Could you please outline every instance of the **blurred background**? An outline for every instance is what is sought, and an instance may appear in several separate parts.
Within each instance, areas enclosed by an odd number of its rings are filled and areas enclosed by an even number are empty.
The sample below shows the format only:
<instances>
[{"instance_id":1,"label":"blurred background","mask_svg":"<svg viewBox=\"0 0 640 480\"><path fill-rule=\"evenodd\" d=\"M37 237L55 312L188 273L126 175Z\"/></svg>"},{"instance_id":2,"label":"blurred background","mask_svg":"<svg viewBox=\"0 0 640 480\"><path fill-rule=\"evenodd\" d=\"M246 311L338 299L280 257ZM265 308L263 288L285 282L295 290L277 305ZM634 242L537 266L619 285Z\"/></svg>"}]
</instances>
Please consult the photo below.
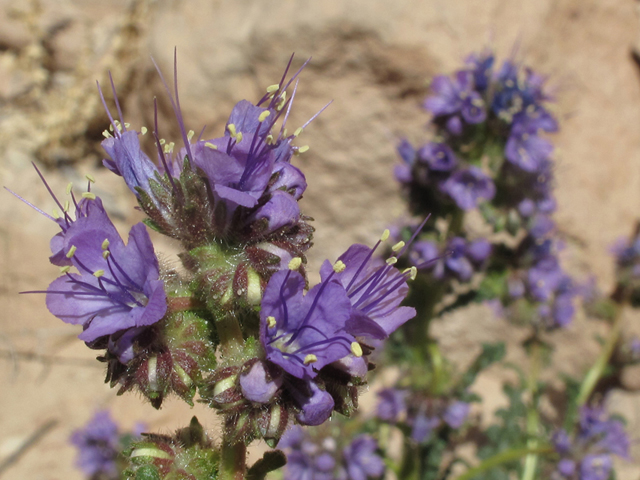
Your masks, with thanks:
<instances>
[{"instance_id":1,"label":"blurred background","mask_svg":"<svg viewBox=\"0 0 640 480\"><path fill-rule=\"evenodd\" d=\"M278 82L291 53L295 52L294 68L310 56L314 58L302 74L290 124L299 126L332 99L332 105L304 131L298 144L311 146L298 160L309 184L302 207L316 222L315 248L310 251L311 272L326 258L334 259L354 241L370 243L404 210L399 188L392 175L397 137L404 136L415 142L425 142L426 113L420 108L432 75L454 71L468 53L492 47L501 59L511 55L549 77L562 130L556 137L557 221L568 245L564 259L570 272L596 274L601 289L609 291L613 282L613 262L608 249L619 236L629 235L640 216L640 68L634 46L640 46L639 2L631 0L188 0L46 0L17 2L0 0L0 182L48 212L55 206L30 163L40 166L53 190L62 194L69 181L84 186L86 173L97 179L95 188L121 232L142 218L125 183L102 167L101 132L109 125L94 82L99 81L113 110L107 72L112 73L128 123L152 126L154 96L158 97L162 135L171 138L170 109L151 57L170 80L177 47L180 98L188 129L219 136L233 104L242 99L258 100L268 85ZM78 328L65 325L48 313L41 295L18 295L19 291L45 289L59 271L48 263L48 243L58 227L3 190L0 201L0 477L5 478L80 479L67 438L100 408L112 408L114 418L126 429L141 419L154 431L167 432L185 425L194 413L215 437L215 414L201 406L190 409L179 401L169 401L159 412L133 395L119 396L104 383L102 367L76 337ZM448 316L434 327L448 357L464 366L478 353L482 341L504 340L517 347L525 332L494 317L487 307L472 307ZM600 349L595 337L604 326L579 316L569 329L555 334L557 371L582 376ZM640 366L625 370L621 388L608 399L609 409L626 415L634 442L640 423ZM496 367L481 377L475 388L485 402L475 413L488 423L495 408L505 403L499 385L513 374ZM632 460L618 463L619 479L640 479L640 448L634 443ZM156 246L166 264L177 263L174 244L159 237ZM640 334L640 318L629 311L626 329ZM513 360L524 358L516 347L508 349Z\"/></svg>"}]
</instances>

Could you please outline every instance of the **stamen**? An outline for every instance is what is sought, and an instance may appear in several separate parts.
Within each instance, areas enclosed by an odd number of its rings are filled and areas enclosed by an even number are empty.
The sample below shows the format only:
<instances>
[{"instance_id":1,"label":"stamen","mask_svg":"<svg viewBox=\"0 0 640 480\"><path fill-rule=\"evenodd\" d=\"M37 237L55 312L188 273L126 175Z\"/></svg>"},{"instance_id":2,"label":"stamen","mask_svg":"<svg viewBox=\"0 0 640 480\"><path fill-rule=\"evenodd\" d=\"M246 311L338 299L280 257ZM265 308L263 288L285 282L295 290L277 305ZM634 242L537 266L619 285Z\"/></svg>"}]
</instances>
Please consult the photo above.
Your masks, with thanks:
<instances>
[{"instance_id":1,"label":"stamen","mask_svg":"<svg viewBox=\"0 0 640 480\"><path fill-rule=\"evenodd\" d=\"M235 137L237 135L236 128L234 124L229 124L227 127L227 128L230 133L232 137Z\"/></svg>"},{"instance_id":2,"label":"stamen","mask_svg":"<svg viewBox=\"0 0 640 480\"><path fill-rule=\"evenodd\" d=\"M362 357L363 353L363 351L359 343L357 342L352 342L351 345L351 352L354 356L358 357Z\"/></svg>"},{"instance_id":3,"label":"stamen","mask_svg":"<svg viewBox=\"0 0 640 480\"><path fill-rule=\"evenodd\" d=\"M96 183L96 182L95 178L91 175L90 174L86 174L85 177L88 181L92 183Z\"/></svg>"},{"instance_id":4,"label":"stamen","mask_svg":"<svg viewBox=\"0 0 640 480\"><path fill-rule=\"evenodd\" d=\"M400 241L393 246L392 245L392 250L393 252L397 252L402 249L405 245L405 243L404 241Z\"/></svg>"},{"instance_id":5,"label":"stamen","mask_svg":"<svg viewBox=\"0 0 640 480\"><path fill-rule=\"evenodd\" d=\"M65 274L69 272L71 268L72 267L67 265L60 268L60 273Z\"/></svg>"},{"instance_id":6,"label":"stamen","mask_svg":"<svg viewBox=\"0 0 640 480\"><path fill-rule=\"evenodd\" d=\"M94 200L96 199L96 195L94 193L90 192L83 192L82 195L82 197L87 199Z\"/></svg>"},{"instance_id":7,"label":"stamen","mask_svg":"<svg viewBox=\"0 0 640 480\"><path fill-rule=\"evenodd\" d=\"M66 255L66 257L70 259L71 258L73 257L77 249L78 248L74 245L72 245Z\"/></svg>"},{"instance_id":8,"label":"stamen","mask_svg":"<svg viewBox=\"0 0 640 480\"><path fill-rule=\"evenodd\" d=\"M305 153L305 152L309 150L310 146L309 148L308 144L297 149L296 153L299 154Z\"/></svg>"},{"instance_id":9,"label":"stamen","mask_svg":"<svg viewBox=\"0 0 640 480\"><path fill-rule=\"evenodd\" d=\"M103 269L100 269L96 271L92 274L97 278L101 278L100 277L104 276L105 272Z\"/></svg>"},{"instance_id":10,"label":"stamen","mask_svg":"<svg viewBox=\"0 0 640 480\"><path fill-rule=\"evenodd\" d=\"M268 86L266 90L268 94L269 93L273 93L277 91L280 87L280 85L278 84L275 84Z\"/></svg>"},{"instance_id":11,"label":"stamen","mask_svg":"<svg viewBox=\"0 0 640 480\"><path fill-rule=\"evenodd\" d=\"M73 185L72 181L71 183L70 181L66 187L66 194L69 195L72 189Z\"/></svg>"},{"instance_id":12,"label":"stamen","mask_svg":"<svg viewBox=\"0 0 640 480\"><path fill-rule=\"evenodd\" d=\"M130 128L130 123L126 123L126 121L124 124L125 128Z\"/></svg>"},{"instance_id":13,"label":"stamen","mask_svg":"<svg viewBox=\"0 0 640 480\"><path fill-rule=\"evenodd\" d=\"M143 126L141 128L141 134L144 135L146 134L148 130L147 127Z\"/></svg>"},{"instance_id":14,"label":"stamen","mask_svg":"<svg viewBox=\"0 0 640 480\"><path fill-rule=\"evenodd\" d=\"M288 264L289 271L290 270L296 270L300 267L302 263L302 259L299 257L293 257Z\"/></svg>"},{"instance_id":15,"label":"stamen","mask_svg":"<svg viewBox=\"0 0 640 480\"><path fill-rule=\"evenodd\" d=\"M210 148L214 150L217 150L218 148L217 146L210 142L205 142L205 147Z\"/></svg>"},{"instance_id":16,"label":"stamen","mask_svg":"<svg viewBox=\"0 0 640 480\"><path fill-rule=\"evenodd\" d=\"M339 260L335 262L333 266L333 269L335 273L340 273L344 271L346 267L346 265L340 260Z\"/></svg>"},{"instance_id":17,"label":"stamen","mask_svg":"<svg viewBox=\"0 0 640 480\"><path fill-rule=\"evenodd\" d=\"M398 260L397 257L391 257L386 260L387 265L394 265L396 264Z\"/></svg>"},{"instance_id":18,"label":"stamen","mask_svg":"<svg viewBox=\"0 0 640 480\"><path fill-rule=\"evenodd\" d=\"M164 145L166 142L167 141L163 138L162 137L159 141L160 146L161 145Z\"/></svg>"},{"instance_id":19,"label":"stamen","mask_svg":"<svg viewBox=\"0 0 640 480\"><path fill-rule=\"evenodd\" d=\"M304 362L302 362L306 365L317 362L317 356L313 354L307 354L304 359Z\"/></svg>"},{"instance_id":20,"label":"stamen","mask_svg":"<svg viewBox=\"0 0 640 480\"><path fill-rule=\"evenodd\" d=\"M274 143L274 139L273 135L269 134L270 135L267 135L265 139L265 143L268 145L270 145Z\"/></svg>"},{"instance_id":21,"label":"stamen","mask_svg":"<svg viewBox=\"0 0 640 480\"><path fill-rule=\"evenodd\" d=\"M60 213L58 209L54 208L52 214L54 218L55 219L59 219L61 217Z\"/></svg>"},{"instance_id":22,"label":"stamen","mask_svg":"<svg viewBox=\"0 0 640 480\"><path fill-rule=\"evenodd\" d=\"M301 127L297 128L293 135L295 137L297 137L302 133L303 129L304 128Z\"/></svg>"},{"instance_id":23,"label":"stamen","mask_svg":"<svg viewBox=\"0 0 640 480\"><path fill-rule=\"evenodd\" d=\"M265 110L260 114L258 118L259 122L263 122L271 113L269 110Z\"/></svg>"},{"instance_id":24,"label":"stamen","mask_svg":"<svg viewBox=\"0 0 640 480\"><path fill-rule=\"evenodd\" d=\"M271 316L268 316L267 319L267 324L268 328L273 328L275 327L277 323L275 317Z\"/></svg>"},{"instance_id":25,"label":"stamen","mask_svg":"<svg viewBox=\"0 0 640 480\"><path fill-rule=\"evenodd\" d=\"M102 255L104 259L107 259L111 253L109 250L106 250L102 252Z\"/></svg>"},{"instance_id":26,"label":"stamen","mask_svg":"<svg viewBox=\"0 0 640 480\"><path fill-rule=\"evenodd\" d=\"M101 245L102 250L107 250L110 244L110 242L106 237L105 239Z\"/></svg>"},{"instance_id":27,"label":"stamen","mask_svg":"<svg viewBox=\"0 0 640 480\"><path fill-rule=\"evenodd\" d=\"M238 132L235 138L236 138L236 144L238 144L242 141L243 137L243 136L242 132Z\"/></svg>"},{"instance_id":28,"label":"stamen","mask_svg":"<svg viewBox=\"0 0 640 480\"><path fill-rule=\"evenodd\" d=\"M390 235L390 231L387 229L386 228L380 238L381 243L382 242L386 241L389 237Z\"/></svg>"},{"instance_id":29,"label":"stamen","mask_svg":"<svg viewBox=\"0 0 640 480\"><path fill-rule=\"evenodd\" d=\"M187 134L187 138L190 142L191 140L195 134L194 130L189 130L189 132Z\"/></svg>"},{"instance_id":30,"label":"stamen","mask_svg":"<svg viewBox=\"0 0 640 480\"><path fill-rule=\"evenodd\" d=\"M105 129L102 133L102 135L106 138L110 138L113 136L106 130Z\"/></svg>"}]
</instances>

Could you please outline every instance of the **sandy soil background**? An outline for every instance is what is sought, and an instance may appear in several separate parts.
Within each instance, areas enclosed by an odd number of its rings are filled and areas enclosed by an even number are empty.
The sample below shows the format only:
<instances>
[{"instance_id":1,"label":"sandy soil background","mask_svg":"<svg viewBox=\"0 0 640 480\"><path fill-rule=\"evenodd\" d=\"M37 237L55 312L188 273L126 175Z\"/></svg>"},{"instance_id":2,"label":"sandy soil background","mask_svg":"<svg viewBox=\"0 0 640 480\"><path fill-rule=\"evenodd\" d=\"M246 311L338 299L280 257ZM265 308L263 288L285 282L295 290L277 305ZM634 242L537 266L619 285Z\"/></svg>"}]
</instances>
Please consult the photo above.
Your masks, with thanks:
<instances>
[{"instance_id":1,"label":"sandy soil background","mask_svg":"<svg viewBox=\"0 0 640 480\"><path fill-rule=\"evenodd\" d=\"M301 137L312 148L298 160L310 183L304 201L305 211L316 219L317 235L310 259L313 269L325 258L334 258L354 241L371 242L390 221L402 213L403 204L391 174L396 135L423 141L426 116L418 105L427 92L426 82L433 74L454 70L466 54L492 45L503 59L518 44L518 57L549 76L558 98L557 110L563 129L556 137L558 221L570 244L565 260L574 273L594 272L605 291L612 285L613 273L608 248L617 237L628 234L640 214L640 75L630 53L639 38L638 3L631 0L266 0L0 1L0 182L48 211L54 206L29 163L35 161L43 168L54 191L62 193L69 180L79 185L87 172L97 177L96 190L122 231L139 218L125 183L100 167L100 132L108 125L95 88L95 80L107 83L107 70L113 73L128 120L135 125L152 123L152 97L163 93L149 57L153 56L163 71L171 72L174 45L178 48L181 100L189 128L219 132L233 104L242 98L257 99L265 86L276 82L292 51L299 59L314 58L303 74L291 125L302 123L332 98L335 102ZM144 419L152 430L168 431L186 424L193 413L214 431L214 414L201 407L191 409L174 400L157 412L134 396L117 397L102 381L102 372L91 351L75 338L77 331L49 315L40 296L18 296L19 291L45 288L58 272L48 261L48 242L56 227L5 192L0 193L0 465L37 430L56 421L26 453L0 475L8 479L80 479L67 438L99 408L110 407L124 428ZM450 315L436 326L448 356L464 365L477 351L481 341L504 339L512 344L512 360L523 358L516 346L524 332L506 326L481 307ZM601 326L580 317L568 330L557 334L558 369L577 375L587 369L599 350L593 334L605 332ZM640 424L640 371L629 370L624 377L626 389L613 392L608 405L627 416L634 441ZM485 400L484 417L504 401L498 389L506 374L495 368L476 385ZM621 480L640 478L640 448L634 447L633 460L619 463ZM175 246L160 238L156 246L167 262L174 262ZM639 316L629 312L626 326L640 332Z\"/></svg>"}]
</instances>

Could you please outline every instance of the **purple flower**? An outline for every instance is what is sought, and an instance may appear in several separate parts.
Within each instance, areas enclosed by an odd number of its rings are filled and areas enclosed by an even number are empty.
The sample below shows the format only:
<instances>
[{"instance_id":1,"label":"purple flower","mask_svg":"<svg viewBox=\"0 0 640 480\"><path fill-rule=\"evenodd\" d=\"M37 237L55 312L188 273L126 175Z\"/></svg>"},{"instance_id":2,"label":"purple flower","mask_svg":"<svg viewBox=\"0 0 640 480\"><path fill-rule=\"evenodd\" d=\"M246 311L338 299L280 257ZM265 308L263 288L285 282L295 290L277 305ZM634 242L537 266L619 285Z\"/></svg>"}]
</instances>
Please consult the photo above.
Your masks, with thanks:
<instances>
[{"instance_id":1,"label":"purple flower","mask_svg":"<svg viewBox=\"0 0 640 480\"><path fill-rule=\"evenodd\" d=\"M71 442L78 450L78 455L76 461L77 466L82 470L84 474L90 477L102 474L110 478L117 477L118 472L116 462L119 451L119 440L118 427L112 419L108 411L99 411L93 417L82 429L74 431L71 437Z\"/></svg>"},{"instance_id":2,"label":"purple flower","mask_svg":"<svg viewBox=\"0 0 640 480\"><path fill-rule=\"evenodd\" d=\"M534 172L540 169L544 161L549 157L553 150L553 146L546 140L537 135L538 129L534 123L530 122L522 122L514 125L512 129L508 140L505 147L505 156L509 162L527 172Z\"/></svg>"},{"instance_id":3,"label":"purple flower","mask_svg":"<svg viewBox=\"0 0 640 480\"><path fill-rule=\"evenodd\" d=\"M580 463L580 480L608 480L613 464L610 455L604 454L591 454L584 457Z\"/></svg>"},{"instance_id":4,"label":"purple flower","mask_svg":"<svg viewBox=\"0 0 640 480\"><path fill-rule=\"evenodd\" d=\"M284 472L284 480L347 480L345 471L338 466L336 444L332 438L319 439L311 438L307 431L298 426L292 426L283 436L278 446L286 451L287 461Z\"/></svg>"},{"instance_id":5,"label":"purple flower","mask_svg":"<svg viewBox=\"0 0 640 480\"><path fill-rule=\"evenodd\" d=\"M486 91L489 85L491 78L491 72L495 59L493 53L490 51L486 51L481 54L472 53L466 58L466 63L470 68L474 80L474 84L477 91L482 92Z\"/></svg>"},{"instance_id":6,"label":"purple flower","mask_svg":"<svg viewBox=\"0 0 640 480\"><path fill-rule=\"evenodd\" d=\"M377 395L379 399L376 409L376 413L379 418L384 421L393 423L397 422L401 414L406 411L406 404L405 400L409 393L408 391L391 388L387 388L378 392Z\"/></svg>"},{"instance_id":7,"label":"purple flower","mask_svg":"<svg viewBox=\"0 0 640 480\"><path fill-rule=\"evenodd\" d=\"M158 261L145 226L140 223L132 227L129 237L129 243L125 245L114 226L105 214L86 216L71 224L65 233L62 250L79 273L70 273L68 266L63 268L64 274L52 282L47 291L47 306L51 312L66 323L83 325L84 330L78 337L88 342L132 328L151 325L160 320L166 313L167 301L163 282L159 277Z\"/></svg>"},{"instance_id":8,"label":"purple flower","mask_svg":"<svg viewBox=\"0 0 640 480\"><path fill-rule=\"evenodd\" d=\"M352 336L344 332L345 326L351 315L351 304L342 285L330 278L317 285L304 295L305 280L300 274L291 270L276 272L271 278L267 286L262 300L261 319L261 339L268 360L276 364L295 377L302 379L312 379L322 367L342 358L351 352Z\"/></svg>"},{"instance_id":9,"label":"purple flower","mask_svg":"<svg viewBox=\"0 0 640 480\"><path fill-rule=\"evenodd\" d=\"M443 419L451 428L456 429L460 428L463 425L467 418L469 413L470 407L468 403L460 401L456 401L449 405L443 415Z\"/></svg>"},{"instance_id":10,"label":"purple flower","mask_svg":"<svg viewBox=\"0 0 640 480\"><path fill-rule=\"evenodd\" d=\"M532 268L528 271L528 280L530 292L535 299L539 301L546 301L550 299L555 292L560 286L566 275L561 268L556 257L549 257L540 261Z\"/></svg>"},{"instance_id":11,"label":"purple flower","mask_svg":"<svg viewBox=\"0 0 640 480\"><path fill-rule=\"evenodd\" d=\"M439 188L444 193L448 195L454 200L458 207L464 210L470 210L475 208L480 200L491 200L495 194L495 187L491 178L484 174L480 168L475 166L471 166L467 168L459 170L452 174L447 180L440 184Z\"/></svg>"},{"instance_id":12,"label":"purple flower","mask_svg":"<svg viewBox=\"0 0 640 480\"><path fill-rule=\"evenodd\" d=\"M153 178L159 171L157 167L141 149L137 131L127 131L125 125L118 122L113 124L114 136L106 139L102 142L102 146L111 159L103 159L103 165L116 174L123 177L127 185L134 194L139 195L138 188L147 191L149 188L149 180Z\"/></svg>"},{"instance_id":13,"label":"purple flower","mask_svg":"<svg viewBox=\"0 0 640 480\"><path fill-rule=\"evenodd\" d=\"M402 273L393 266L397 257L391 257L390 262L385 262L373 255L380 241L373 249L361 244L354 244L342 255L335 264L345 267L337 271L335 277L344 288L353 307L352 315L345 327L347 332L353 335L379 339L385 338L408 320L414 317L416 313L414 308L400 306L408 292L407 280L413 275L410 271ZM322 281L327 281L337 269L326 260L320 270ZM401 248L405 244L399 244Z\"/></svg>"},{"instance_id":14,"label":"purple flower","mask_svg":"<svg viewBox=\"0 0 640 480\"><path fill-rule=\"evenodd\" d=\"M378 447L377 443L370 435L360 435L353 440L350 445L344 448L343 453L344 460L349 477L349 480L366 480L370 478L380 477L384 472L385 468L382 458L375 453Z\"/></svg>"},{"instance_id":15,"label":"purple flower","mask_svg":"<svg viewBox=\"0 0 640 480\"><path fill-rule=\"evenodd\" d=\"M320 387L313 380L303 381L292 378L287 380L287 389L300 409L300 411L296 416L297 421L304 425L317 426L325 422L330 416L333 410L335 403L331 395Z\"/></svg>"},{"instance_id":16,"label":"purple flower","mask_svg":"<svg viewBox=\"0 0 640 480\"><path fill-rule=\"evenodd\" d=\"M567 478L571 478L574 474L576 469L576 465L574 461L566 458L559 461L557 466L557 470L559 474Z\"/></svg>"},{"instance_id":17,"label":"purple flower","mask_svg":"<svg viewBox=\"0 0 640 480\"><path fill-rule=\"evenodd\" d=\"M274 371L276 369L269 369L267 365L261 361L256 361L249 369L246 373L240 375L239 380L240 386L244 397L253 402L263 404L268 404L282 385L283 380L281 375Z\"/></svg>"},{"instance_id":18,"label":"purple flower","mask_svg":"<svg viewBox=\"0 0 640 480\"><path fill-rule=\"evenodd\" d=\"M444 117L447 128L453 135L461 135L463 126L462 120L468 124L475 124L483 122L486 118L486 112L483 100L479 93L474 90L473 82L474 78L472 73L467 71L458 71L453 78L446 76L438 76L434 78L431 85L433 94L425 100L424 107L437 118Z\"/></svg>"},{"instance_id":19,"label":"purple flower","mask_svg":"<svg viewBox=\"0 0 640 480\"><path fill-rule=\"evenodd\" d=\"M421 411L413 420L411 437L415 442L420 443L426 442L431 435L432 431L440 425L441 420L437 416L429 417Z\"/></svg>"},{"instance_id":20,"label":"purple flower","mask_svg":"<svg viewBox=\"0 0 640 480\"><path fill-rule=\"evenodd\" d=\"M448 172L454 169L458 162L452 149L447 144L431 142L423 146L418 152L418 157L419 161L427 165L430 170L440 172Z\"/></svg>"}]
</instances>

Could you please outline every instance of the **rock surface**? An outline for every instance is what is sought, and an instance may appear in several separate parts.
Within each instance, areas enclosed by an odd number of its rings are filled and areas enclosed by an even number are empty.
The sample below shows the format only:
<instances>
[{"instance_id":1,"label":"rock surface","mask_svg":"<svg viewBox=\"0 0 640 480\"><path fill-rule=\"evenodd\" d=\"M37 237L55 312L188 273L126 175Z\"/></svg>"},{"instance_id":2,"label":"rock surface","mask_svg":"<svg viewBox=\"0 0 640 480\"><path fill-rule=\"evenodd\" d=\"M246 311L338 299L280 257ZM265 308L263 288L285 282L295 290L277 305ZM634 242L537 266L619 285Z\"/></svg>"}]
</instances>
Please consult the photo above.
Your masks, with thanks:
<instances>
[{"instance_id":1,"label":"rock surface","mask_svg":"<svg viewBox=\"0 0 640 480\"><path fill-rule=\"evenodd\" d=\"M172 70L174 46L178 51L181 100L189 128L220 132L232 105L242 98L257 99L265 86L276 82L291 52L295 51L298 64L309 55L314 58L302 76L291 125L303 123L331 99L333 103L303 134L300 140L312 148L299 159L310 183L303 205L317 228L311 271L325 258L334 258L355 241L371 243L391 220L402 213L403 204L391 174L397 134L420 142L427 117L419 107L432 74L454 70L467 53L491 44L504 59L519 44L517 56L549 76L556 92L563 131L554 139L558 149L557 177L558 221L569 242L566 260L574 271L595 273L605 291L614 280L608 248L619 235L627 235L640 215L640 76L629 52L640 34L634 2L624 0L524 0L516 3L499 0L349 0L298 1L154 0L0 2L0 143L3 147L0 182L48 211L53 205L30 165L31 160L44 167L54 191L62 191L69 181L80 182L86 172L98 177L97 188L122 228L138 218L126 186L99 166L99 140L107 122L95 88L95 79L108 86L107 71L111 71L132 124L151 124L153 95L164 98L150 55L165 73ZM59 423L6 472L7 478L80 479L67 438L99 408L109 406L126 428L142 417L152 430L169 431L183 425L195 412L213 431L214 415L199 406L193 412L175 400L157 412L134 396L117 397L104 384L93 354L74 338L78 331L57 321L46 310L42 297L16 295L19 291L45 288L58 271L47 263L49 239L56 229L45 219L6 193L0 205L0 377L4 383L0 393L0 463L49 418ZM515 346L523 333L516 328L506 328L485 309L453 314L436 326L448 356L464 364L481 342L502 338ZM556 338L559 369L577 375L589 366L599 350L593 334L604 333L600 326L581 318ZM638 430L639 395L621 392L611 402L630 419L630 432ZM476 386L492 409L502 402L496 387L507 374L494 370ZM640 451L634 446L634 460L622 464L619 479L635 479L640 473ZM161 113L168 114L168 105L160 100ZM172 248L165 240L157 249ZM629 315L628 322L638 322L638 316Z\"/></svg>"}]
</instances>

